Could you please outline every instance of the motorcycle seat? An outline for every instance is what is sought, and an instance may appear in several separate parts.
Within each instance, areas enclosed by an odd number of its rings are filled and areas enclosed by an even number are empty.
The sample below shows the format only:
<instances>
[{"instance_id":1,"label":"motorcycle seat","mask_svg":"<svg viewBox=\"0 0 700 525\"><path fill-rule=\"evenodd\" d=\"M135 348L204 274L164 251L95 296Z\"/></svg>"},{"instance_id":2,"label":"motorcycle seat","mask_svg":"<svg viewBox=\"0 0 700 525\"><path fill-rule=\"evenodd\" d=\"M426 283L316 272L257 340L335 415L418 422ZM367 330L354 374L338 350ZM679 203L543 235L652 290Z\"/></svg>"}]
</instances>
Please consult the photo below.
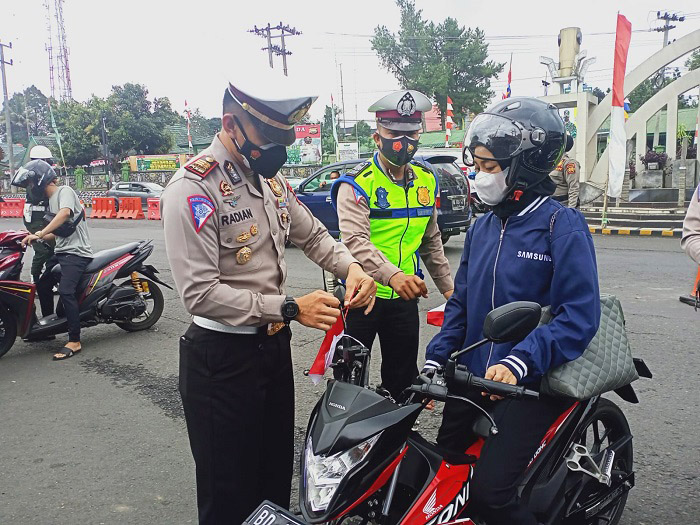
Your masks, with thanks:
<instances>
[{"instance_id":1,"label":"motorcycle seat","mask_svg":"<svg viewBox=\"0 0 700 525\"><path fill-rule=\"evenodd\" d=\"M85 269L85 273L92 273L100 270L118 258L134 250L139 246L139 242L133 242L118 247L100 251L94 254L92 260Z\"/></svg>"}]
</instances>

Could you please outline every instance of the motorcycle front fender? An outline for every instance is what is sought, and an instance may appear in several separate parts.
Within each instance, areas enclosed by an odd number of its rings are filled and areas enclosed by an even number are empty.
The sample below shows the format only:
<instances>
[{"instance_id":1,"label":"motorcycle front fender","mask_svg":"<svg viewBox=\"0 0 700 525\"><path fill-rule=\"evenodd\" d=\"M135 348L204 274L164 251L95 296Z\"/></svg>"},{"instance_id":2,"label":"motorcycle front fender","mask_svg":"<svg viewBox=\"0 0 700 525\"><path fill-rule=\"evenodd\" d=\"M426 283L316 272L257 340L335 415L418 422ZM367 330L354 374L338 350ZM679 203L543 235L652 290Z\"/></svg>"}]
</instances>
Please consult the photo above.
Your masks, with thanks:
<instances>
[{"instance_id":1,"label":"motorcycle front fender","mask_svg":"<svg viewBox=\"0 0 700 525\"><path fill-rule=\"evenodd\" d=\"M0 281L0 306L5 308L14 315L17 320L18 335L23 337L29 331L33 312L36 289L36 285L18 281Z\"/></svg>"},{"instance_id":2,"label":"motorcycle front fender","mask_svg":"<svg viewBox=\"0 0 700 525\"><path fill-rule=\"evenodd\" d=\"M171 286L159 279L156 275L158 271L154 266L150 265L143 265L134 271L136 271L141 274L155 282L164 286L171 290L174 290Z\"/></svg>"}]
</instances>

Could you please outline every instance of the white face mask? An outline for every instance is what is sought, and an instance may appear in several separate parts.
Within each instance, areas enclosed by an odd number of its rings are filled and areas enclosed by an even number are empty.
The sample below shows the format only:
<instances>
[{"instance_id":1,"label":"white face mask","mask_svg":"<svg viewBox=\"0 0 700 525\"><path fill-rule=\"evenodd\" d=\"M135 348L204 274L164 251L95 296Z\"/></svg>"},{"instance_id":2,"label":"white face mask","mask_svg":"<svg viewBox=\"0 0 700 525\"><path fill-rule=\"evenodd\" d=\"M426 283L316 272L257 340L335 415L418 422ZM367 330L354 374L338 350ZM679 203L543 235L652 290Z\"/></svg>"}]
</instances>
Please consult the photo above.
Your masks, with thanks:
<instances>
[{"instance_id":1,"label":"white face mask","mask_svg":"<svg viewBox=\"0 0 700 525\"><path fill-rule=\"evenodd\" d=\"M508 194L508 187L506 183L506 179L508 174L509 168L497 173L479 172L477 173L472 183L479 198L483 203L489 206L494 206L502 202Z\"/></svg>"}]
</instances>

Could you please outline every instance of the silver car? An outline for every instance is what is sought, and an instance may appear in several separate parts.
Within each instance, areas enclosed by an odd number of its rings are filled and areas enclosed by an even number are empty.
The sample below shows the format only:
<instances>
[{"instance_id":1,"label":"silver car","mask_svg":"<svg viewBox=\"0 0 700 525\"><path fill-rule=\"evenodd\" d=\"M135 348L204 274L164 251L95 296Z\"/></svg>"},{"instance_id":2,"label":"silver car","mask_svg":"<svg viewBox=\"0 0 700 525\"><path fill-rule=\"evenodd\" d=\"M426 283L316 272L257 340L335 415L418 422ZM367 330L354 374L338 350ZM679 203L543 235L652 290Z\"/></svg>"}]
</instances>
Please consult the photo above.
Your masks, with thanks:
<instances>
[{"instance_id":1,"label":"silver car","mask_svg":"<svg viewBox=\"0 0 700 525\"><path fill-rule=\"evenodd\" d=\"M144 208L147 206L147 199L152 198L160 198L162 192L164 188L158 184L147 182L117 182L107 193L108 197L122 198L123 197L140 197Z\"/></svg>"}]
</instances>

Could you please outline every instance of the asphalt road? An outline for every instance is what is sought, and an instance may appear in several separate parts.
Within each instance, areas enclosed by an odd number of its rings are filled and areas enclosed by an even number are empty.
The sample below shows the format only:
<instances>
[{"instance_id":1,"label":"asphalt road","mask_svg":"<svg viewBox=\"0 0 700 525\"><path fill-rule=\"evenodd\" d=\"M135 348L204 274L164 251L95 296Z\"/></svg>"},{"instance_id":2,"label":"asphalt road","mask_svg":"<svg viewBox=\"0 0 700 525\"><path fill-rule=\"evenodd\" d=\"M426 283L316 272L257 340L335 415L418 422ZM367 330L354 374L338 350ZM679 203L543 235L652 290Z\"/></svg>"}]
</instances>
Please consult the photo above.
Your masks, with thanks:
<instances>
[{"instance_id":1,"label":"asphalt road","mask_svg":"<svg viewBox=\"0 0 700 525\"><path fill-rule=\"evenodd\" d=\"M165 315L153 330L131 335L110 324L84 330L84 353L66 362L52 362L49 350L57 350L63 342L26 344L20 341L0 362L0 524L109 524L196 523L194 471L177 389L177 340L190 322L175 292L164 290L166 299ZM634 435L636 480L622 524L672 523L679 525L698 523L700 512L700 459L698 409L700 393L699 313L678 301L678 296L690 290L695 269L691 261L680 251L677 239L595 237L602 290L617 294L622 300L634 353L644 358L656 376L651 380L640 380L635 386L642 403L633 406L618 400L627 415ZM172 284L164 250L160 222L137 221L90 221L94 249L103 249L141 238L153 238L157 247L150 260ZM296 324L293 338L298 426L300 433L321 390L301 373L312 364L323 334ZM304 258L303 253L292 246L287 253L289 272L288 291L295 296L321 287L321 271ZM445 249L455 271L463 239L451 238ZM440 410L421 416L421 428L431 435L440 419ZM429 282L430 297L419 304L422 314L442 301L433 284ZM424 347L437 329L427 326L422 328L421 343ZM1 229L19 228L20 220L2 219ZM379 359L372 364L375 377Z\"/></svg>"}]
</instances>

